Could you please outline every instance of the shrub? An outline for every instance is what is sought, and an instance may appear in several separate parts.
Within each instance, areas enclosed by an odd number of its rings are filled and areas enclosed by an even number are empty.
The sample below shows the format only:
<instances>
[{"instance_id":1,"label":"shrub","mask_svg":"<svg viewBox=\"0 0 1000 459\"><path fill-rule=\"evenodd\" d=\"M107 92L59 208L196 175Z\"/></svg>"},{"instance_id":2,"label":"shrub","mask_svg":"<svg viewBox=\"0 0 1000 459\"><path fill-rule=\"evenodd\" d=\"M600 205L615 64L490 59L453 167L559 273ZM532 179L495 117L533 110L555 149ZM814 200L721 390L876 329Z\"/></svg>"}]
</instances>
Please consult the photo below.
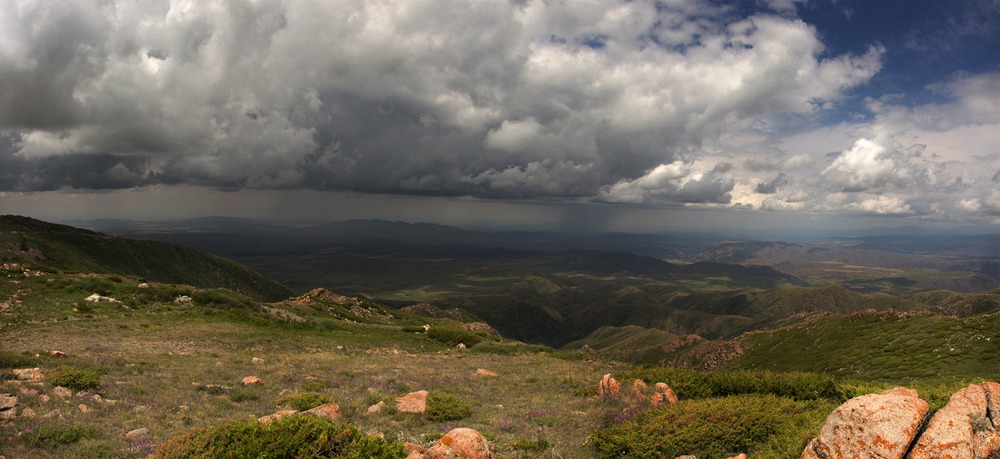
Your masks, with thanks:
<instances>
[{"instance_id":1,"label":"shrub","mask_svg":"<svg viewBox=\"0 0 1000 459\"><path fill-rule=\"evenodd\" d=\"M426 331L423 326L404 326L400 329L406 333L423 333Z\"/></svg>"},{"instance_id":2,"label":"shrub","mask_svg":"<svg viewBox=\"0 0 1000 459\"><path fill-rule=\"evenodd\" d=\"M318 392L326 389L327 386L325 382L318 380L311 380L303 383L302 386L302 390L309 392Z\"/></svg>"},{"instance_id":3,"label":"shrub","mask_svg":"<svg viewBox=\"0 0 1000 459\"><path fill-rule=\"evenodd\" d=\"M58 446L71 444L79 441L85 438L95 437L98 431L96 427L56 420L51 420L37 425L21 437L24 441L36 447L53 448Z\"/></svg>"},{"instance_id":4,"label":"shrub","mask_svg":"<svg viewBox=\"0 0 1000 459\"><path fill-rule=\"evenodd\" d=\"M432 327L426 333L429 338L454 346L461 343L471 347L476 345L483 341L482 337L474 333L462 329L447 327Z\"/></svg>"},{"instance_id":5,"label":"shrub","mask_svg":"<svg viewBox=\"0 0 1000 459\"><path fill-rule=\"evenodd\" d=\"M0 352L0 369L10 368L9 369L33 366L34 360L30 356L9 352Z\"/></svg>"},{"instance_id":6,"label":"shrub","mask_svg":"<svg viewBox=\"0 0 1000 459\"><path fill-rule=\"evenodd\" d=\"M296 410L301 411L305 411L333 401L332 398L324 394L312 392L305 393L287 396L277 400L276 404L283 405L287 404Z\"/></svg>"},{"instance_id":7,"label":"shrub","mask_svg":"<svg viewBox=\"0 0 1000 459\"><path fill-rule=\"evenodd\" d=\"M394 458L403 458L406 454L400 443L388 443L380 438L363 434L353 425L336 423L311 416L291 416L270 424L262 424L256 421L233 421L225 424L193 430L181 436L168 440L158 448L152 457L161 459L184 458L241 458L245 457L304 458Z\"/></svg>"},{"instance_id":8,"label":"shrub","mask_svg":"<svg viewBox=\"0 0 1000 459\"><path fill-rule=\"evenodd\" d=\"M425 414L428 420L435 422L451 421L464 419L472 414L472 408L468 403L450 394L440 393L433 393L428 396Z\"/></svg>"},{"instance_id":9,"label":"shrub","mask_svg":"<svg viewBox=\"0 0 1000 459\"><path fill-rule=\"evenodd\" d=\"M544 451L550 447L550 443L544 439L537 439L533 440L529 439L515 441L512 445L513 449L520 451L525 451L539 453Z\"/></svg>"},{"instance_id":10,"label":"shrub","mask_svg":"<svg viewBox=\"0 0 1000 459\"><path fill-rule=\"evenodd\" d=\"M51 380L50 383L55 386L61 386L78 391L82 390L95 389L100 387L100 376L97 371L90 369L80 369L76 370L68 370L63 372Z\"/></svg>"},{"instance_id":11,"label":"shrub","mask_svg":"<svg viewBox=\"0 0 1000 459\"><path fill-rule=\"evenodd\" d=\"M477 344L471 348L473 352L498 355L512 355L533 353L542 352L549 352L553 350L547 346L537 345L533 345L517 343L511 344L505 344L485 341Z\"/></svg>"},{"instance_id":12,"label":"shrub","mask_svg":"<svg viewBox=\"0 0 1000 459\"><path fill-rule=\"evenodd\" d=\"M854 395L851 391L837 383L834 377L814 373L796 372L778 373L767 371L729 371L705 372L664 367L635 370L616 376L620 381L630 381L634 379L641 379L648 383L663 382L669 385L680 399L705 398L744 394L769 394L801 400L832 399L845 400Z\"/></svg>"},{"instance_id":13,"label":"shrub","mask_svg":"<svg viewBox=\"0 0 1000 459\"><path fill-rule=\"evenodd\" d=\"M193 302L197 305L202 306L208 306L226 309L244 309L252 307L253 303L249 298L226 289L201 289L192 293L191 297Z\"/></svg>"},{"instance_id":14,"label":"shrub","mask_svg":"<svg viewBox=\"0 0 1000 459\"><path fill-rule=\"evenodd\" d=\"M682 401L677 404L647 411L620 425L599 430L592 437L594 446L602 457L622 457L647 458L674 457L685 454L707 457L728 457L741 452L760 457L797 457L812 433L818 430L832 402L799 402L770 395L740 395L729 397Z\"/></svg>"},{"instance_id":15,"label":"shrub","mask_svg":"<svg viewBox=\"0 0 1000 459\"><path fill-rule=\"evenodd\" d=\"M234 402L240 403L240 402L257 400L260 398L258 393L252 389L244 388L238 388L232 390L227 396Z\"/></svg>"}]
</instances>

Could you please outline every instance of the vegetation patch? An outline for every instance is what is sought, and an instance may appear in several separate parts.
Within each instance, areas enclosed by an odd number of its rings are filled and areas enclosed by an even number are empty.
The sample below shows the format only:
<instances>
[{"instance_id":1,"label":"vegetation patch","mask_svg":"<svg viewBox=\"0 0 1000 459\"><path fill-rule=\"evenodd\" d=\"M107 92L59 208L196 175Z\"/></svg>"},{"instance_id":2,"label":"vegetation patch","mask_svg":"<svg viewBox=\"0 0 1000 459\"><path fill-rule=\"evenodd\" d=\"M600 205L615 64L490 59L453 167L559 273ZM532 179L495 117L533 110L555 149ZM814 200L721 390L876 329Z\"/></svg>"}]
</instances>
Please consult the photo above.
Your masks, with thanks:
<instances>
[{"instance_id":1,"label":"vegetation patch","mask_svg":"<svg viewBox=\"0 0 1000 459\"><path fill-rule=\"evenodd\" d=\"M59 374L50 381L51 385L65 387L77 391L95 389L101 386L99 373L95 370L91 369L76 369L72 370L66 370Z\"/></svg>"},{"instance_id":2,"label":"vegetation patch","mask_svg":"<svg viewBox=\"0 0 1000 459\"><path fill-rule=\"evenodd\" d=\"M254 421L234 421L221 425L197 429L179 437L169 440L159 447L152 457L161 459L186 458L241 458L245 457L302 458L387 458L398 459L406 456L401 444L387 442L377 437L366 435L352 425L336 423L310 416L291 416L274 423L264 424Z\"/></svg>"},{"instance_id":3,"label":"vegetation patch","mask_svg":"<svg viewBox=\"0 0 1000 459\"><path fill-rule=\"evenodd\" d=\"M284 397L275 402L279 405L289 405L294 409L300 411L305 411L333 401L333 399L329 396L321 393L307 392L308 393L297 394Z\"/></svg>"},{"instance_id":4,"label":"vegetation patch","mask_svg":"<svg viewBox=\"0 0 1000 459\"><path fill-rule=\"evenodd\" d=\"M702 457L728 457L742 452L754 457L797 457L809 439L818 430L826 416L837 404L829 402L797 401L771 395L748 395L696 400L685 400L673 405L644 412L634 418L619 425L599 430L592 437L593 444L601 457L611 458L616 457L650 458L673 457L687 454Z\"/></svg>"},{"instance_id":5,"label":"vegetation patch","mask_svg":"<svg viewBox=\"0 0 1000 459\"><path fill-rule=\"evenodd\" d=\"M803 372L793 372L781 373L766 371L727 371L709 372L663 367L656 367L629 371L616 376L621 381L631 381L638 378L648 383L664 382L669 385L680 399L705 398L744 394L768 394L800 400L833 399L843 401L856 395L850 386L839 384L833 376Z\"/></svg>"},{"instance_id":6,"label":"vegetation patch","mask_svg":"<svg viewBox=\"0 0 1000 459\"><path fill-rule=\"evenodd\" d=\"M444 393L431 393L427 399L427 405L425 414L428 420L435 422L439 422L459 420L463 419L471 415L472 409L470 404L453 395Z\"/></svg>"},{"instance_id":7,"label":"vegetation patch","mask_svg":"<svg viewBox=\"0 0 1000 459\"><path fill-rule=\"evenodd\" d=\"M472 347L477 345L483 341L483 337L471 332L457 328L447 327L432 327L426 333L429 338L454 346L461 343L467 346Z\"/></svg>"},{"instance_id":8,"label":"vegetation patch","mask_svg":"<svg viewBox=\"0 0 1000 459\"><path fill-rule=\"evenodd\" d=\"M0 352L0 369L24 368L25 367L34 366L35 360L29 356L21 354L9 352Z\"/></svg>"},{"instance_id":9,"label":"vegetation patch","mask_svg":"<svg viewBox=\"0 0 1000 459\"><path fill-rule=\"evenodd\" d=\"M98 429L94 426L68 422L60 420L50 420L37 425L22 435L22 440L33 446L47 448L52 448L75 443L86 438L92 438L97 436Z\"/></svg>"}]
</instances>

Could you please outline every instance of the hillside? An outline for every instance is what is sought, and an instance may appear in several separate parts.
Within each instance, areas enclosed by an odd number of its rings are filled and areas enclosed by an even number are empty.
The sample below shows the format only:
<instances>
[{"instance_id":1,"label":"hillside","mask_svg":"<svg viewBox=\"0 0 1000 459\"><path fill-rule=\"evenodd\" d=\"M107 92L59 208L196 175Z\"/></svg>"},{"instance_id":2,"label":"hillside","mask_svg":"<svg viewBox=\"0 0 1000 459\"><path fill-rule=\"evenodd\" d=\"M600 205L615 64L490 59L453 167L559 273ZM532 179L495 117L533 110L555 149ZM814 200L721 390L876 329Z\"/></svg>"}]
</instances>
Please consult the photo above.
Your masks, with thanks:
<instances>
[{"instance_id":1,"label":"hillside","mask_svg":"<svg viewBox=\"0 0 1000 459\"><path fill-rule=\"evenodd\" d=\"M278 299L292 294L289 289L232 260L175 244L127 239L63 225L48 223L26 217L6 215L0 217L0 259L5 263L16 263L53 270L137 276L151 281L190 285L200 287L222 287L260 299Z\"/></svg>"}]
</instances>

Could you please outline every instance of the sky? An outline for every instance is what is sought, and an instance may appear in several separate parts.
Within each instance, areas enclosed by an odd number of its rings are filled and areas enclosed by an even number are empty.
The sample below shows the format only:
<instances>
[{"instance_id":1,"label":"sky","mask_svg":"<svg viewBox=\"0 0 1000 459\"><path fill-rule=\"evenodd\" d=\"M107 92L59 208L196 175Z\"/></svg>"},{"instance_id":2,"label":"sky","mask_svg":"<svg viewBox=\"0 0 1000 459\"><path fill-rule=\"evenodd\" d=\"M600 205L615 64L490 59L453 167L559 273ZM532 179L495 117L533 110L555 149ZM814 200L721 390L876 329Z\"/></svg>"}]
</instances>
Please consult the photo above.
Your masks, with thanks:
<instances>
[{"instance_id":1,"label":"sky","mask_svg":"<svg viewBox=\"0 0 1000 459\"><path fill-rule=\"evenodd\" d=\"M363 218L595 230L639 230L760 227L771 228L970 226L995 231L1000 227L1000 0L976 1L646 1L424 0L40 1L0 0L0 211L59 221L92 218L178 218L214 215L303 221Z\"/></svg>"}]
</instances>

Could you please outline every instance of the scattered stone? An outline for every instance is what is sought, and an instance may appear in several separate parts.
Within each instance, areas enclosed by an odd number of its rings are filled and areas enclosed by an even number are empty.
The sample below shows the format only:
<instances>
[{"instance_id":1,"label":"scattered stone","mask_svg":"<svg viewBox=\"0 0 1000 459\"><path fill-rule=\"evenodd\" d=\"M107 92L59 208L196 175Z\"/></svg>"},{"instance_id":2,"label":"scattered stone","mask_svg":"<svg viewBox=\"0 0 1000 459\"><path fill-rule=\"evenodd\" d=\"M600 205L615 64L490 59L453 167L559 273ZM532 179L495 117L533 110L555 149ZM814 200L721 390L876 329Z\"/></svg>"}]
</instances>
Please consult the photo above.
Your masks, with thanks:
<instances>
[{"instance_id":1,"label":"scattered stone","mask_svg":"<svg viewBox=\"0 0 1000 459\"><path fill-rule=\"evenodd\" d=\"M291 391L287 389L282 389L279 393L278 395L281 396L287 395L287 394L291 393Z\"/></svg>"},{"instance_id":2,"label":"scattered stone","mask_svg":"<svg viewBox=\"0 0 1000 459\"><path fill-rule=\"evenodd\" d=\"M316 376L310 375L306 375L304 379L308 381L312 381L318 379Z\"/></svg>"},{"instance_id":3,"label":"scattered stone","mask_svg":"<svg viewBox=\"0 0 1000 459\"><path fill-rule=\"evenodd\" d=\"M66 398L72 396L72 391L69 389L61 386L57 386L52 390L53 394L61 398Z\"/></svg>"},{"instance_id":4,"label":"scattered stone","mask_svg":"<svg viewBox=\"0 0 1000 459\"><path fill-rule=\"evenodd\" d=\"M189 411L189 406L185 405L181 405L177 408L181 411Z\"/></svg>"},{"instance_id":5,"label":"scattered stone","mask_svg":"<svg viewBox=\"0 0 1000 459\"><path fill-rule=\"evenodd\" d=\"M262 384L262 382L258 377L254 376L248 376L244 378L243 377L242 383L244 386L253 385L258 385Z\"/></svg>"},{"instance_id":6,"label":"scattered stone","mask_svg":"<svg viewBox=\"0 0 1000 459\"><path fill-rule=\"evenodd\" d=\"M609 374L605 374L599 384L598 392L598 396L606 396L610 397L617 396L620 390L620 384Z\"/></svg>"},{"instance_id":7,"label":"scattered stone","mask_svg":"<svg viewBox=\"0 0 1000 459\"><path fill-rule=\"evenodd\" d=\"M468 347L463 343L458 343L458 345L456 347L459 349L465 349Z\"/></svg>"},{"instance_id":8,"label":"scattered stone","mask_svg":"<svg viewBox=\"0 0 1000 459\"><path fill-rule=\"evenodd\" d=\"M41 403L45 403L49 402L51 398L47 395L46 394L42 394L40 395L39 396L39 400Z\"/></svg>"},{"instance_id":9,"label":"scattered stone","mask_svg":"<svg viewBox=\"0 0 1000 459\"><path fill-rule=\"evenodd\" d=\"M86 301L96 303L102 302L121 303L119 300L109 297L101 295L95 293L83 299Z\"/></svg>"},{"instance_id":10,"label":"scattered stone","mask_svg":"<svg viewBox=\"0 0 1000 459\"><path fill-rule=\"evenodd\" d=\"M146 289L151 287L149 283L144 282L139 284L138 283L138 288Z\"/></svg>"},{"instance_id":11,"label":"scattered stone","mask_svg":"<svg viewBox=\"0 0 1000 459\"><path fill-rule=\"evenodd\" d=\"M177 304L191 303L192 299L192 298L188 296L184 295L181 295L174 298L173 302Z\"/></svg>"},{"instance_id":12,"label":"scattered stone","mask_svg":"<svg viewBox=\"0 0 1000 459\"><path fill-rule=\"evenodd\" d=\"M429 392L425 390L414 392L396 399L397 402L396 407L399 412L406 413L424 413L426 409L426 402Z\"/></svg>"},{"instance_id":13,"label":"scattered stone","mask_svg":"<svg viewBox=\"0 0 1000 459\"><path fill-rule=\"evenodd\" d=\"M149 429L144 427L129 431L125 435L126 438L130 438L145 437L149 435Z\"/></svg>"},{"instance_id":14,"label":"scattered stone","mask_svg":"<svg viewBox=\"0 0 1000 459\"><path fill-rule=\"evenodd\" d=\"M257 357L253 357L252 359L252 363L256 365L264 364L266 362L262 359Z\"/></svg>"},{"instance_id":15,"label":"scattered stone","mask_svg":"<svg viewBox=\"0 0 1000 459\"><path fill-rule=\"evenodd\" d=\"M492 459L496 457L495 453L491 445L477 431L467 428L455 428L450 431L425 452L426 459L452 459L456 458L467 459Z\"/></svg>"},{"instance_id":16,"label":"scattered stone","mask_svg":"<svg viewBox=\"0 0 1000 459\"><path fill-rule=\"evenodd\" d=\"M40 393L37 390L29 388L19 387L18 390L21 395L30 396L36 396Z\"/></svg>"},{"instance_id":17,"label":"scattered stone","mask_svg":"<svg viewBox=\"0 0 1000 459\"><path fill-rule=\"evenodd\" d=\"M0 394L0 419L13 419L16 415L16 406L18 405L18 401L17 397L11 394Z\"/></svg>"},{"instance_id":18,"label":"scattered stone","mask_svg":"<svg viewBox=\"0 0 1000 459\"><path fill-rule=\"evenodd\" d=\"M36 414L33 409L29 407L24 407L26 408L23 408L20 414L21 417L30 418L32 418L36 416Z\"/></svg>"},{"instance_id":19,"label":"scattered stone","mask_svg":"<svg viewBox=\"0 0 1000 459\"><path fill-rule=\"evenodd\" d=\"M33 368L29 369L13 369L12 372L19 380L29 380L31 381L42 380L44 376L40 369L41 368Z\"/></svg>"},{"instance_id":20,"label":"scattered stone","mask_svg":"<svg viewBox=\"0 0 1000 459\"><path fill-rule=\"evenodd\" d=\"M918 440L909 457L913 459L945 458L962 459L973 459L975 437L974 420L979 419L985 419L987 415L987 403L985 391L981 385L971 385L952 394L946 406L937 411Z\"/></svg>"},{"instance_id":21,"label":"scattered stone","mask_svg":"<svg viewBox=\"0 0 1000 459\"><path fill-rule=\"evenodd\" d=\"M927 414L929 408L926 402L919 398L916 391L906 388L899 387L877 394L870 394L850 399L832 412L826 420L818 435L803 451L800 459L813 459L837 457L856 457L893 459L902 459L913 441Z\"/></svg>"},{"instance_id":22,"label":"scattered stone","mask_svg":"<svg viewBox=\"0 0 1000 459\"><path fill-rule=\"evenodd\" d=\"M665 403L668 405L672 405L678 402L678 398L671 388L666 383L659 382L654 385L654 393L650 400L653 407L659 407Z\"/></svg>"},{"instance_id":23,"label":"scattered stone","mask_svg":"<svg viewBox=\"0 0 1000 459\"><path fill-rule=\"evenodd\" d=\"M68 354L64 352L56 350L52 350L51 352L51 356L59 358L64 358L68 357Z\"/></svg>"},{"instance_id":24,"label":"scattered stone","mask_svg":"<svg viewBox=\"0 0 1000 459\"><path fill-rule=\"evenodd\" d=\"M339 406L335 403L327 403L308 410L303 413L313 415L314 416L331 420L335 420L340 417L339 410Z\"/></svg>"},{"instance_id":25,"label":"scattered stone","mask_svg":"<svg viewBox=\"0 0 1000 459\"><path fill-rule=\"evenodd\" d=\"M59 409L55 409L41 416L41 418L48 418L57 417L57 416L61 417L62 415L61 411Z\"/></svg>"},{"instance_id":26,"label":"scattered stone","mask_svg":"<svg viewBox=\"0 0 1000 459\"><path fill-rule=\"evenodd\" d=\"M379 402L367 408L366 414L374 414L380 412L386 405L384 401L379 401Z\"/></svg>"},{"instance_id":27,"label":"scattered stone","mask_svg":"<svg viewBox=\"0 0 1000 459\"><path fill-rule=\"evenodd\" d=\"M298 413L298 410L281 410L270 415L265 416L258 418L259 423L268 424L279 421L284 418L291 415Z\"/></svg>"},{"instance_id":28,"label":"scattered stone","mask_svg":"<svg viewBox=\"0 0 1000 459\"><path fill-rule=\"evenodd\" d=\"M81 403L78 406L79 411L83 413L87 413L90 412L90 408L86 405Z\"/></svg>"},{"instance_id":29,"label":"scattered stone","mask_svg":"<svg viewBox=\"0 0 1000 459\"><path fill-rule=\"evenodd\" d=\"M476 372L477 376L484 377L498 377L498 373L488 370L482 368L478 368Z\"/></svg>"}]
</instances>

